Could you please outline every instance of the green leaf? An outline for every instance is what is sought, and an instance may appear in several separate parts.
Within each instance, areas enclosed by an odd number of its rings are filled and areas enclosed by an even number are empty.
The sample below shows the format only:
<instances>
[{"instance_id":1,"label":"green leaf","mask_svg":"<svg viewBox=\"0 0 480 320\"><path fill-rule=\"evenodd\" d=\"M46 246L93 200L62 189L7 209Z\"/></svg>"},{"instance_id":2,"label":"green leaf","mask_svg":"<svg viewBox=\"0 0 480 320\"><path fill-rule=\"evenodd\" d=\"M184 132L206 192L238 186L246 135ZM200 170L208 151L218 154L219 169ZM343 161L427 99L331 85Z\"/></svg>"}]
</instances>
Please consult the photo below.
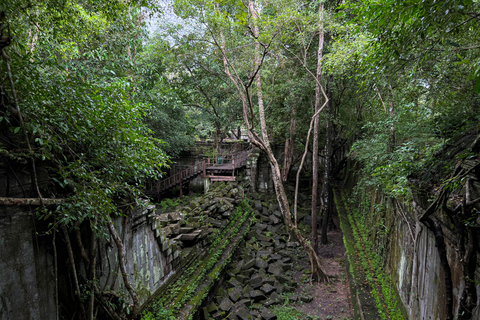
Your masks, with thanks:
<instances>
[{"instance_id":1,"label":"green leaf","mask_svg":"<svg viewBox=\"0 0 480 320\"><path fill-rule=\"evenodd\" d=\"M476 81L474 88L474 92L478 94L479 92L480 94L480 78L477 78Z\"/></svg>"}]
</instances>

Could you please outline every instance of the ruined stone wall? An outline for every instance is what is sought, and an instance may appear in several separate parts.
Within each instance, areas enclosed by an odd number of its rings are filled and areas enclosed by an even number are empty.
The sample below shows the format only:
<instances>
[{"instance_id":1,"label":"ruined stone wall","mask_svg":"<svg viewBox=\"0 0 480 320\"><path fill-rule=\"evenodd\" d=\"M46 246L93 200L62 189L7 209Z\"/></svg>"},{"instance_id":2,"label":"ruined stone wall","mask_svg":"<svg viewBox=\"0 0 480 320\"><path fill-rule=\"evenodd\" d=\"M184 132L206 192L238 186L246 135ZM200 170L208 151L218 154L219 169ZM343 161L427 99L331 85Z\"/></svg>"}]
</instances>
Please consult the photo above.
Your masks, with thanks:
<instances>
[{"instance_id":1,"label":"ruined stone wall","mask_svg":"<svg viewBox=\"0 0 480 320\"><path fill-rule=\"evenodd\" d=\"M368 239L373 242L377 251L383 258L385 274L390 275L397 292L410 320L445 319L446 315L446 291L444 274L435 240L435 235L424 225L418 221L418 214L414 209L411 201L405 201L401 199L391 199L378 192L366 193L362 196L370 199L369 209L366 213L365 224L371 226ZM458 232L445 216L440 212L436 214L436 218L442 222L442 228L445 234L445 241L448 259L452 275L454 306L454 315L459 306L461 295L465 286L463 275L462 257L458 250L459 241ZM477 305L480 305L480 259L477 255L477 266L475 280L477 284ZM480 319L480 310L477 306L472 319Z\"/></svg>"},{"instance_id":2,"label":"ruined stone wall","mask_svg":"<svg viewBox=\"0 0 480 320\"><path fill-rule=\"evenodd\" d=\"M56 312L55 303L55 291L52 244L50 236L46 235L41 225L36 219L36 213L29 207L9 206L0 206L0 320L15 319L51 319ZM28 197L33 195L32 190L31 175L22 168L17 168L14 163L8 163L9 160L5 159L0 162L0 197ZM41 168L39 172L40 185L44 184L43 171Z\"/></svg>"},{"instance_id":3,"label":"ruined stone wall","mask_svg":"<svg viewBox=\"0 0 480 320\"><path fill-rule=\"evenodd\" d=\"M36 234L35 223L35 217L26 207L12 207L0 206L0 316L0 320L19 319L52 319L55 312L55 292L53 260L53 255L51 251L51 237Z\"/></svg>"}]
</instances>

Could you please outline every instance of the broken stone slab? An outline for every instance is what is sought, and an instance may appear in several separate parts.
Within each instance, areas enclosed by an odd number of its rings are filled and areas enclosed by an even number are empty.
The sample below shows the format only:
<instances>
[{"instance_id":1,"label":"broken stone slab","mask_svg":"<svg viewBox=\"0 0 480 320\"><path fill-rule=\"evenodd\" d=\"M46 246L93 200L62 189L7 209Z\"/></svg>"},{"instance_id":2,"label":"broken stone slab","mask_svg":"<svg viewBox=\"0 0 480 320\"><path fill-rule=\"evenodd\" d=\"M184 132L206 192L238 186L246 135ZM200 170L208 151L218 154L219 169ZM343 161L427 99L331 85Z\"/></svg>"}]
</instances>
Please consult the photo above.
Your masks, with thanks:
<instances>
[{"instance_id":1,"label":"broken stone slab","mask_svg":"<svg viewBox=\"0 0 480 320\"><path fill-rule=\"evenodd\" d=\"M261 218L262 222L269 223L270 221L270 220L269 216L264 215L260 215L260 220Z\"/></svg>"},{"instance_id":2,"label":"broken stone slab","mask_svg":"<svg viewBox=\"0 0 480 320\"><path fill-rule=\"evenodd\" d=\"M243 268L244 270L252 268L255 264L255 259L251 259L247 261L246 261L243 266Z\"/></svg>"},{"instance_id":3,"label":"broken stone slab","mask_svg":"<svg viewBox=\"0 0 480 320\"><path fill-rule=\"evenodd\" d=\"M263 279L260 274L256 274L250 279L249 284L251 286L255 289L259 288L263 283Z\"/></svg>"},{"instance_id":4,"label":"broken stone slab","mask_svg":"<svg viewBox=\"0 0 480 320\"><path fill-rule=\"evenodd\" d=\"M279 294L276 292L274 291L271 293L269 298L277 302L279 303L277 304L283 304L285 302L285 298L284 298Z\"/></svg>"},{"instance_id":5,"label":"broken stone slab","mask_svg":"<svg viewBox=\"0 0 480 320\"><path fill-rule=\"evenodd\" d=\"M231 278L228 282L227 280L227 285L229 288L240 287L238 288L242 287L242 286L241 282L234 278Z\"/></svg>"},{"instance_id":6,"label":"broken stone slab","mask_svg":"<svg viewBox=\"0 0 480 320\"><path fill-rule=\"evenodd\" d=\"M274 284L276 280L273 278L265 276L266 277L262 278L262 282L263 284L267 284L274 285Z\"/></svg>"},{"instance_id":7,"label":"broken stone slab","mask_svg":"<svg viewBox=\"0 0 480 320\"><path fill-rule=\"evenodd\" d=\"M242 297L242 290L238 287L233 287L228 290L228 296L230 297L231 301L236 302Z\"/></svg>"},{"instance_id":8,"label":"broken stone slab","mask_svg":"<svg viewBox=\"0 0 480 320\"><path fill-rule=\"evenodd\" d=\"M270 221L273 225L279 224L282 221L279 218L274 215L270 215L269 217Z\"/></svg>"},{"instance_id":9,"label":"broken stone slab","mask_svg":"<svg viewBox=\"0 0 480 320\"><path fill-rule=\"evenodd\" d=\"M242 290L242 294L244 299L246 299L250 300L250 292L254 290L250 285L246 285Z\"/></svg>"},{"instance_id":10,"label":"broken stone slab","mask_svg":"<svg viewBox=\"0 0 480 320\"><path fill-rule=\"evenodd\" d=\"M290 293L295 291L295 287L293 286L292 286L285 284L283 287L283 292Z\"/></svg>"},{"instance_id":11,"label":"broken stone slab","mask_svg":"<svg viewBox=\"0 0 480 320\"><path fill-rule=\"evenodd\" d=\"M282 284L286 284L291 285L292 282L291 279L284 275L279 275L275 277L277 278L276 279Z\"/></svg>"},{"instance_id":12,"label":"broken stone slab","mask_svg":"<svg viewBox=\"0 0 480 320\"><path fill-rule=\"evenodd\" d=\"M313 301L313 297L309 295L301 295L299 298L302 302L309 303L312 301Z\"/></svg>"},{"instance_id":13,"label":"broken stone slab","mask_svg":"<svg viewBox=\"0 0 480 320\"><path fill-rule=\"evenodd\" d=\"M216 220L211 220L213 221L209 221L209 222L212 226L216 228L220 228L223 227L223 224L220 222Z\"/></svg>"},{"instance_id":14,"label":"broken stone slab","mask_svg":"<svg viewBox=\"0 0 480 320\"><path fill-rule=\"evenodd\" d=\"M190 233L195 229L192 227L181 227L180 229L180 233L184 234L185 233Z\"/></svg>"},{"instance_id":15,"label":"broken stone slab","mask_svg":"<svg viewBox=\"0 0 480 320\"><path fill-rule=\"evenodd\" d=\"M168 217L169 217L171 223L175 223L179 221L184 219L184 214L180 211L174 211L176 212L172 212L168 213Z\"/></svg>"},{"instance_id":16,"label":"broken stone slab","mask_svg":"<svg viewBox=\"0 0 480 320\"><path fill-rule=\"evenodd\" d=\"M299 246L299 243L295 241L290 241L292 242L287 242L286 246L288 247L286 248L295 248Z\"/></svg>"},{"instance_id":17,"label":"broken stone slab","mask_svg":"<svg viewBox=\"0 0 480 320\"><path fill-rule=\"evenodd\" d=\"M249 307L252 305L252 300L248 298L249 299L245 298L241 299L234 304L233 308L238 308L242 306Z\"/></svg>"},{"instance_id":18,"label":"broken stone slab","mask_svg":"<svg viewBox=\"0 0 480 320\"><path fill-rule=\"evenodd\" d=\"M266 296L259 290L254 290L250 292L250 296L254 303L261 302L259 301L266 300Z\"/></svg>"},{"instance_id":19,"label":"broken stone slab","mask_svg":"<svg viewBox=\"0 0 480 320\"><path fill-rule=\"evenodd\" d=\"M233 304L231 300L227 298L224 298L219 305L219 308L223 311L228 312L232 308Z\"/></svg>"},{"instance_id":20,"label":"broken stone slab","mask_svg":"<svg viewBox=\"0 0 480 320\"><path fill-rule=\"evenodd\" d=\"M282 215L280 211L279 210L275 210L274 212L273 210L273 215L274 215L280 219L282 219Z\"/></svg>"},{"instance_id":21,"label":"broken stone slab","mask_svg":"<svg viewBox=\"0 0 480 320\"><path fill-rule=\"evenodd\" d=\"M271 252L267 250L262 250L257 252L257 257L259 257L263 259L269 258L271 254Z\"/></svg>"},{"instance_id":22,"label":"broken stone slab","mask_svg":"<svg viewBox=\"0 0 480 320\"><path fill-rule=\"evenodd\" d=\"M274 234L276 234L278 232L278 228L277 227L272 225L268 225L267 227L267 231L269 231Z\"/></svg>"},{"instance_id":23,"label":"broken stone slab","mask_svg":"<svg viewBox=\"0 0 480 320\"><path fill-rule=\"evenodd\" d=\"M299 299L298 295L294 293L295 294L290 295L289 297L289 301L293 302L297 302Z\"/></svg>"},{"instance_id":24,"label":"broken stone slab","mask_svg":"<svg viewBox=\"0 0 480 320\"><path fill-rule=\"evenodd\" d=\"M273 243L271 242L262 241L259 243L261 247L267 247L265 248L273 247Z\"/></svg>"},{"instance_id":25,"label":"broken stone slab","mask_svg":"<svg viewBox=\"0 0 480 320\"><path fill-rule=\"evenodd\" d=\"M255 269L251 268L249 268L251 269L243 270L241 274L249 278L250 279L252 274L255 272Z\"/></svg>"},{"instance_id":26,"label":"broken stone slab","mask_svg":"<svg viewBox=\"0 0 480 320\"><path fill-rule=\"evenodd\" d=\"M263 304L264 306L269 307L273 305L278 305L279 303L279 302L270 298L266 298L268 299L264 301Z\"/></svg>"},{"instance_id":27,"label":"broken stone slab","mask_svg":"<svg viewBox=\"0 0 480 320\"><path fill-rule=\"evenodd\" d=\"M256 230L258 230L262 231L266 229L267 227L267 225L266 224L258 223L258 222L252 227Z\"/></svg>"},{"instance_id":28,"label":"broken stone slab","mask_svg":"<svg viewBox=\"0 0 480 320\"><path fill-rule=\"evenodd\" d=\"M201 231L202 230L199 230L192 233L189 233L181 234L176 238L174 239L178 240L176 239L183 241L192 241L194 240L200 235Z\"/></svg>"},{"instance_id":29,"label":"broken stone slab","mask_svg":"<svg viewBox=\"0 0 480 320\"><path fill-rule=\"evenodd\" d=\"M273 263L275 264L270 264L268 268L268 272L276 276L279 276L284 274L284 271L282 267L277 263Z\"/></svg>"},{"instance_id":30,"label":"broken stone slab","mask_svg":"<svg viewBox=\"0 0 480 320\"><path fill-rule=\"evenodd\" d=\"M263 207L262 210L262 215L264 216L268 216L269 215L268 208L267 207Z\"/></svg>"},{"instance_id":31,"label":"broken stone slab","mask_svg":"<svg viewBox=\"0 0 480 320\"><path fill-rule=\"evenodd\" d=\"M236 277L235 278L240 282L243 284L247 282L250 278L251 277L242 274L238 274L234 276Z\"/></svg>"},{"instance_id":32,"label":"broken stone slab","mask_svg":"<svg viewBox=\"0 0 480 320\"><path fill-rule=\"evenodd\" d=\"M277 260L282 260L282 256L279 254L271 254L271 258L274 260L279 261Z\"/></svg>"},{"instance_id":33,"label":"broken stone slab","mask_svg":"<svg viewBox=\"0 0 480 320\"><path fill-rule=\"evenodd\" d=\"M212 319L217 320L221 320L225 319L226 315L226 312L224 311L219 311L211 316L214 318Z\"/></svg>"},{"instance_id":34,"label":"broken stone slab","mask_svg":"<svg viewBox=\"0 0 480 320\"><path fill-rule=\"evenodd\" d=\"M254 318L249 312L246 307L240 307L240 308L233 311L232 314L234 317L234 319L247 320L254 320Z\"/></svg>"},{"instance_id":35,"label":"broken stone slab","mask_svg":"<svg viewBox=\"0 0 480 320\"><path fill-rule=\"evenodd\" d=\"M283 263L291 263L292 261L291 257L289 255L288 257L284 257L282 260Z\"/></svg>"},{"instance_id":36,"label":"broken stone slab","mask_svg":"<svg viewBox=\"0 0 480 320\"><path fill-rule=\"evenodd\" d=\"M203 311L205 315L205 317L208 315L217 311L217 309L215 305L216 304L210 304L206 306L203 309Z\"/></svg>"},{"instance_id":37,"label":"broken stone slab","mask_svg":"<svg viewBox=\"0 0 480 320\"><path fill-rule=\"evenodd\" d=\"M272 238L270 237L268 237L262 234L257 234L256 236L257 240L262 241L272 241Z\"/></svg>"},{"instance_id":38,"label":"broken stone slab","mask_svg":"<svg viewBox=\"0 0 480 320\"><path fill-rule=\"evenodd\" d=\"M157 223L160 227L164 227L168 225L169 223L169 219L168 214L164 213L165 214L161 214L156 217Z\"/></svg>"},{"instance_id":39,"label":"broken stone slab","mask_svg":"<svg viewBox=\"0 0 480 320\"><path fill-rule=\"evenodd\" d=\"M260 314L262 318L262 319L269 320L276 320L277 318L277 317L273 312L273 311L265 307L264 307L260 310Z\"/></svg>"},{"instance_id":40,"label":"broken stone slab","mask_svg":"<svg viewBox=\"0 0 480 320\"><path fill-rule=\"evenodd\" d=\"M268 283L264 283L266 284L263 284L260 288L261 291L267 295L274 291L275 289L275 287Z\"/></svg>"},{"instance_id":41,"label":"broken stone slab","mask_svg":"<svg viewBox=\"0 0 480 320\"><path fill-rule=\"evenodd\" d=\"M256 258L255 261L255 267L258 269L264 269L268 268L269 264L261 258Z\"/></svg>"}]
</instances>

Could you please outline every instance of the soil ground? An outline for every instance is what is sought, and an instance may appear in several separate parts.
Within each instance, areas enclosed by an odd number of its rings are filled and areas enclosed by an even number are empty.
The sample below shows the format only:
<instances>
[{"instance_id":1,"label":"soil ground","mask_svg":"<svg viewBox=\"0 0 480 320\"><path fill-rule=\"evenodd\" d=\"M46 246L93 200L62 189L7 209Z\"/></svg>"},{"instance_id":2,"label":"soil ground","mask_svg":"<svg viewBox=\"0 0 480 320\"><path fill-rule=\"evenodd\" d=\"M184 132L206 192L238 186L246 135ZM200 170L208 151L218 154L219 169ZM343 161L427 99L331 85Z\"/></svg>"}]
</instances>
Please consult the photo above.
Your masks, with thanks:
<instances>
[{"instance_id":1,"label":"soil ground","mask_svg":"<svg viewBox=\"0 0 480 320\"><path fill-rule=\"evenodd\" d=\"M350 290L347 276L346 263L346 251L343 242L342 230L338 227L328 232L328 239L329 243L326 245L320 245L319 251L319 255L325 270L330 279L330 283L321 283L315 282L311 285L309 272L310 268L308 257L300 254L299 260L296 262L299 266L294 269L299 269L293 277L298 283L296 290L297 295L308 293L313 299L310 303L300 302L289 305L295 307L300 311L308 315L310 319L335 319L348 320L353 319L353 312L351 303ZM302 265L303 269L300 269Z\"/></svg>"}]
</instances>

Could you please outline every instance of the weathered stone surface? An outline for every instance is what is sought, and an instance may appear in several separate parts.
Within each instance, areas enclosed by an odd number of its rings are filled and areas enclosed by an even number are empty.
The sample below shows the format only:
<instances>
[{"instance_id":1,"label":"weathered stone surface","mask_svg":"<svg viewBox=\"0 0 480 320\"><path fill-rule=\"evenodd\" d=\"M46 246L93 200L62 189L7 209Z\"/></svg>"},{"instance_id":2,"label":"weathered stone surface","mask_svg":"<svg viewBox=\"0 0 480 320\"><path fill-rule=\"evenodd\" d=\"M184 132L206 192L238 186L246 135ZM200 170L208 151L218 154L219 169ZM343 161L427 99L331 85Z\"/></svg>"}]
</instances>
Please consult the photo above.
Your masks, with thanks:
<instances>
[{"instance_id":1,"label":"weathered stone surface","mask_svg":"<svg viewBox=\"0 0 480 320\"><path fill-rule=\"evenodd\" d=\"M237 287L242 287L241 281L240 283L237 279L233 278L231 279L227 282L227 284L230 288Z\"/></svg>"},{"instance_id":2,"label":"weathered stone surface","mask_svg":"<svg viewBox=\"0 0 480 320\"><path fill-rule=\"evenodd\" d=\"M226 313L225 311L218 311L218 312L212 315L212 317L216 320L221 320L225 319Z\"/></svg>"},{"instance_id":3,"label":"weathered stone surface","mask_svg":"<svg viewBox=\"0 0 480 320\"><path fill-rule=\"evenodd\" d=\"M240 283L245 284L250 278L251 277L242 274L239 274L235 275L235 277Z\"/></svg>"},{"instance_id":4,"label":"weathered stone surface","mask_svg":"<svg viewBox=\"0 0 480 320\"><path fill-rule=\"evenodd\" d=\"M252 227L256 230L264 231L267 227L267 225L266 224L258 223L258 222Z\"/></svg>"},{"instance_id":5,"label":"weathered stone surface","mask_svg":"<svg viewBox=\"0 0 480 320\"><path fill-rule=\"evenodd\" d=\"M243 269L248 269L252 268L255 264L255 259L251 259L247 261L246 261L243 266Z\"/></svg>"},{"instance_id":6,"label":"weathered stone surface","mask_svg":"<svg viewBox=\"0 0 480 320\"><path fill-rule=\"evenodd\" d=\"M261 241L260 244L260 246L265 248L272 247L273 247L273 243L271 242Z\"/></svg>"},{"instance_id":7,"label":"weathered stone surface","mask_svg":"<svg viewBox=\"0 0 480 320\"><path fill-rule=\"evenodd\" d=\"M299 246L298 242L294 241L290 242L287 242L287 249L288 247L290 248L294 248Z\"/></svg>"},{"instance_id":8,"label":"weathered stone surface","mask_svg":"<svg viewBox=\"0 0 480 320\"><path fill-rule=\"evenodd\" d=\"M255 261L255 267L259 269L265 269L269 267L268 263L261 258L256 258Z\"/></svg>"},{"instance_id":9,"label":"weathered stone surface","mask_svg":"<svg viewBox=\"0 0 480 320\"><path fill-rule=\"evenodd\" d=\"M242 296L242 291L239 287L235 287L228 290L228 294L231 300L234 302L238 301Z\"/></svg>"},{"instance_id":10,"label":"weathered stone surface","mask_svg":"<svg viewBox=\"0 0 480 320\"><path fill-rule=\"evenodd\" d=\"M232 308L233 304L231 300L227 298L223 298L219 306L221 310L227 312Z\"/></svg>"},{"instance_id":11,"label":"weathered stone surface","mask_svg":"<svg viewBox=\"0 0 480 320\"><path fill-rule=\"evenodd\" d=\"M254 318L248 311L245 307L242 307L237 310L234 311L233 314L236 318L236 319L245 320L253 320Z\"/></svg>"},{"instance_id":12,"label":"weathered stone surface","mask_svg":"<svg viewBox=\"0 0 480 320\"><path fill-rule=\"evenodd\" d=\"M313 299L313 297L309 295L301 295L300 298L301 301L307 303L311 302Z\"/></svg>"},{"instance_id":13,"label":"weathered stone surface","mask_svg":"<svg viewBox=\"0 0 480 320\"><path fill-rule=\"evenodd\" d=\"M263 279L262 278L259 274L256 274L250 279L249 284L251 286L255 289L260 287L263 283Z\"/></svg>"},{"instance_id":14,"label":"weathered stone surface","mask_svg":"<svg viewBox=\"0 0 480 320\"><path fill-rule=\"evenodd\" d=\"M256 303L266 299L266 297L261 291L257 290L254 290L250 292L250 296L252 300Z\"/></svg>"},{"instance_id":15,"label":"weathered stone surface","mask_svg":"<svg viewBox=\"0 0 480 320\"><path fill-rule=\"evenodd\" d=\"M270 221L270 217L269 219L268 215L261 215L260 218L263 222L267 222L268 224Z\"/></svg>"},{"instance_id":16,"label":"weathered stone surface","mask_svg":"<svg viewBox=\"0 0 480 320\"><path fill-rule=\"evenodd\" d=\"M276 263L274 264L270 264L268 268L268 272L276 276L279 276L283 274L284 272L284 271L280 265Z\"/></svg>"},{"instance_id":17,"label":"weathered stone surface","mask_svg":"<svg viewBox=\"0 0 480 320\"><path fill-rule=\"evenodd\" d=\"M293 294L289 296L289 301L296 302L300 299L299 298L297 294Z\"/></svg>"},{"instance_id":18,"label":"weathered stone surface","mask_svg":"<svg viewBox=\"0 0 480 320\"><path fill-rule=\"evenodd\" d=\"M288 293L293 292L295 291L295 287L288 285L284 285L283 288L283 292L284 292Z\"/></svg>"},{"instance_id":19,"label":"weathered stone surface","mask_svg":"<svg viewBox=\"0 0 480 320\"><path fill-rule=\"evenodd\" d=\"M275 225L280 223L281 221L278 217L274 215L270 215L269 218L270 218L270 222Z\"/></svg>"},{"instance_id":20,"label":"weathered stone surface","mask_svg":"<svg viewBox=\"0 0 480 320\"><path fill-rule=\"evenodd\" d=\"M237 302L234 306L234 307L237 306L243 305L244 306L249 307L253 304L252 303L251 299L243 298L245 299L242 299L238 301Z\"/></svg>"},{"instance_id":21,"label":"weathered stone surface","mask_svg":"<svg viewBox=\"0 0 480 320\"><path fill-rule=\"evenodd\" d=\"M272 259L277 260L281 260L282 258L283 257L279 254L271 254Z\"/></svg>"},{"instance_id":22,"label":"weathered stone surface","mask_svg":"<svg viewBox=\"0 0 480 320\"><path fill-rule=\"evenodd\" d=\"M274 291L274 292L271 293L269 298L279 303L279 304L283 304L285 301L285 297L284 299L281 295Z\"/></svg>"},{"instance_id":23,"label":"weathered stone surface","mask_svg":"<svg viewBox=\"0 0 480 320\"><path fill-rule=\"evenodd\" d=\"M271 292L275 290L275 287L270 284L266 283L264 284L260 287L260 290L267 295L271 293Z\"/></svg>"},{"instance_id":24,"label":"weathered stone surface","mask_svg":"<svg viewBox=\"0 0 480 320\"><path fill-rule=\"evenodd\" d=\"M266 320L273 320L277 319L277 317L270 309L263 307L260 311L261 317Z\"/></svg>"}]
</instances>

